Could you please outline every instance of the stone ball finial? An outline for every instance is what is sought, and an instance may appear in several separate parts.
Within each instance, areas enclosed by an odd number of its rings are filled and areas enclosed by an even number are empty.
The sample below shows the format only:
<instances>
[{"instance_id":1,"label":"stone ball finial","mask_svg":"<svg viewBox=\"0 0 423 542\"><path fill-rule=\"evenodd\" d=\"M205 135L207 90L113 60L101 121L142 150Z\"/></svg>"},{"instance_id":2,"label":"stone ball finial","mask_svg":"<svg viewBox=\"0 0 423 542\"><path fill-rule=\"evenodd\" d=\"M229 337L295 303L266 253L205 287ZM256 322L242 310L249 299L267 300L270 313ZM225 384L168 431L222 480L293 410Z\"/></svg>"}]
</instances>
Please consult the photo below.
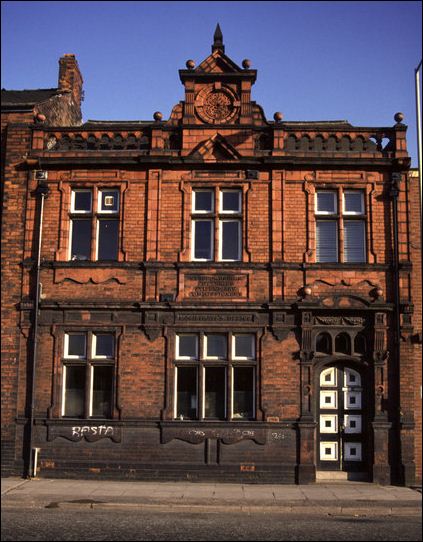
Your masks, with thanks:
<instances>
[{"instance_id":1,"label":"stone ball finial","mask_svg":"<svg viewBox=\"0 0 423 542\"><path fill-rule=\"evenodd\" d=\"M273 117L276 123L277 122L281 122L283 118L283 114L280 112L275 112Z\"/></svg>"},{"instance_id":2,"label":"stone ball finial","mask_svg":"<svg viewBox=\"0 0 423 542\"><path fill-rule=\"evenodd\" d=\"M247 59L244 59L242 62L242 67L245 69L249 69L251 65L251 60Z\"/></svg>"},{"instance_id":3,"label":"stone ball finial","mask_svg":"<svg viewBox=\"0 0 423 542\"><path fill-rule=\"evenodd\" d=\"M303 292L305 296L310 296L312 294L312 290L310 286L308 285L307 285L303 288Z\"/></svg>"},{"instance_id":4,"label":"stone ball finial","mask_svg":"<svg viewBox=\"0 0 423 542\"><path fill-rule=\"evenodd\" d=\"M401 112L397 112L394 117L394 119L397 123L401 123L402 122L404 118L404 114Z\"/></svg>"},{"instance_id":5,"label":"stone ball finial","mask_svg":"<svg viewBox=\"0 0 423 542\"><path fill-rule=\"evenodd\" d=\"M190 59L186 61L186 65L187 69L191 70L195 68L195 64L194 60Z\"/></svg>"},{"instance_id":6,"label":"stone ball finial","mask_svg":"<svg viewBox=\"0 0 423 542\"><path fill-rule=\"evenodd\" d=\"M161 112L157 111L153 114L153 116L154 120L158 122L162 120L163 116Z\"/></svg>"}]
</instances>

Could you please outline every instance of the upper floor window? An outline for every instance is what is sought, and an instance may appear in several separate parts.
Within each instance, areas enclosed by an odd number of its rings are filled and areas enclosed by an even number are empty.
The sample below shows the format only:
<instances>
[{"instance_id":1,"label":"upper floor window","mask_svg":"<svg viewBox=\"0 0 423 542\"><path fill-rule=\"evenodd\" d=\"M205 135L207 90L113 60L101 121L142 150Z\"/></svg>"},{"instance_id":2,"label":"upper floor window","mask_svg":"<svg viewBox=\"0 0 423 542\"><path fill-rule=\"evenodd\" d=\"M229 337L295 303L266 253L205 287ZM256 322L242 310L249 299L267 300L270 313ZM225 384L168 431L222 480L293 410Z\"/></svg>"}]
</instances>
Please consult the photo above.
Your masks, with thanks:
<instances>
[{"instance_id":1,"label":"upper floor window","mask_svg":"<svg viewBox=\"0 0 423 542\"><path fill-rule=\"evenodd\" d=\"M104 189L98 190L96 199L92 189L73 189L71 194L70 227L69 260L95 260L99 261L108 260L114 261L118 259L119 231L120 205L118 189Z\"/></svg>"},{"instance_id":2,"label":"upper floor window","mask_svg":"<svg viewBox=\"0 0 423 542\"><path fill-rule=\"evenodd\" d=\"M107 332L68 332L64 336L63 373L62 404L62 416L82 418L94 417L99 418L110 418L112 414L112 404L115 363L115 337L113 333Z\"/></svg>"},{"instance_id":3,"label":"upper floor window","mask_svg":"<svg viewBox=\"0 0 423 542\"><path fill-rule=\"evenodd\" d=\"M344 190L342 194L341 210L339 212L338 192L332 191L317 191L315 208L316 222L316 262L338 262L353 263L366 261L366 229L364 195L362 191L352 191Z\"/></svg>"},{"instance_id":4,"label":"upper floor window","mask_svg":"<svg viewBox=\"0 0 423 542\"><path fill-rule=\"evenodd\" d=\"M194 189L192 197L192 260L201 261L240 261L242 254L242 191L238 189L221 189L217 190L207 189Z\"/></svg>"}]
</instances>

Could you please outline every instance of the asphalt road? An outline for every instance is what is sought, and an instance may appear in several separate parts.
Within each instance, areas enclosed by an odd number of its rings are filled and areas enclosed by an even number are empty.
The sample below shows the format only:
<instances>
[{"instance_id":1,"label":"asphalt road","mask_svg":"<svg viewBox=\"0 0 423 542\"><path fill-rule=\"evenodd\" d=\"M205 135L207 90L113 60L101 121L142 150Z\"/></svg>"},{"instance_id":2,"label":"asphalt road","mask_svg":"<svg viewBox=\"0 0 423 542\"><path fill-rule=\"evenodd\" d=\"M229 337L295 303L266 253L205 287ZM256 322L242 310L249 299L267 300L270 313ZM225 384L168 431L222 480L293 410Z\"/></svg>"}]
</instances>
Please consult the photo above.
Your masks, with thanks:
<instances>
[{"instance_id":1,"label":"asphalt road","mask_svg":"<svg viewBox=\"0 0 423 542\"><path fill-rule=\"evenodd\" d=\"M302 516L295 513L261 512L225 512L221 513L189 512L170 512L163 507L163 511L119 509L57 509L9 508L2 509L1 541L68 541L72 540L91 541L139 541L150 540L199 541L240 540L289 541L293 540L322 541L422 541L421 517L414 515L389 516L359 515L330 516L326 514Z\"/></svg>"}]
</instances>

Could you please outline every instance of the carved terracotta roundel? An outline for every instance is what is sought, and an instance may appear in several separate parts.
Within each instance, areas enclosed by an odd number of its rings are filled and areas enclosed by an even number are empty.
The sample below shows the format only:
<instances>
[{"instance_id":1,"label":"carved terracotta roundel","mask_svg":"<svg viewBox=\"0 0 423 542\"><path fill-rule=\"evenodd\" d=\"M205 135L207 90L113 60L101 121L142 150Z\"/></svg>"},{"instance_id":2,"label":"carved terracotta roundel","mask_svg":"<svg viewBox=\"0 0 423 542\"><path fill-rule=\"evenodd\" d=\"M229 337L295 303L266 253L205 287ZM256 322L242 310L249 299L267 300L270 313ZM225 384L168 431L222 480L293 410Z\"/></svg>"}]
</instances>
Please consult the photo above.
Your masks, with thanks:
<instances>
[{"instance_id":1,"label":"carved terracotta roundel","mask_svg":"<svg viewBox=\"0 0 423 542\"><path fill-rule=\"evenodd\" d=\"M233 108L232 103L228 95L223 92L216 91L207 95L204 104L204 111L206 115L214 119L219 120L223 120L229 116Z\"/></svg>"},{"instance_id":2,"label":"carved terracotta roundel","mask_svg":"<svg viewBox=\"0 0 423 542\"><path fill-rule=\"evenodd\" d=\"M209 88L204 89L197 95L196 102L196 111L199 117L204 121L208 123L226 123L233 119L239 110L239 102L234 92L230 89L226 87L217 88Z\"/></svg>"}]
</instances>

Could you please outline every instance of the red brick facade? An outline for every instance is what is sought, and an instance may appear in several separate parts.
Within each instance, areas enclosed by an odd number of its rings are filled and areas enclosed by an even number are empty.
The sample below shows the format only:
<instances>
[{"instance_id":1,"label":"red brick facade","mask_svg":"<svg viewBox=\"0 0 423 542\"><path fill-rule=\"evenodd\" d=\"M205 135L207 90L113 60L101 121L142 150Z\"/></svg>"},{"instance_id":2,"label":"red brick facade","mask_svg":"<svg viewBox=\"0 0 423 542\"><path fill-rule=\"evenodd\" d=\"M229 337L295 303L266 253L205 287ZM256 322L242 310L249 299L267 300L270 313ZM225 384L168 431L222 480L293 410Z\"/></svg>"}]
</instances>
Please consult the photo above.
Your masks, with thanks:
<instances>
[{"instance_id":1,"label":"red brick facade","mask_svg":"<svg viewBox=\"0 0 423 542\"><path fill-rule=\"evenodd\" d=\"M47 96L38 90L21 105L13 90L3 93L3 248L2 361L3 469L6 474L33 472L30 448L39 448L37 473L42 476L102 476L131 478L208 479L310 483L322 472L345 471L347 477L385 483L398 482L410 485L421 477L421 364L421 283L417 178L410 173L402 115L393 127L355 127L345 122L284 122L279 113L269 122L250 94L257 74L246 60L241 68L227 56L218 30L210 56L197 67L190 60L179 74L186 93L166 122L158 112L152 122L81 121L82 78L73 54L60 59L59 86ZM324 241L322 232L331 230L335 245ZM323 200L334 210L320 209Z\"/></svg>"}]
</instances>

